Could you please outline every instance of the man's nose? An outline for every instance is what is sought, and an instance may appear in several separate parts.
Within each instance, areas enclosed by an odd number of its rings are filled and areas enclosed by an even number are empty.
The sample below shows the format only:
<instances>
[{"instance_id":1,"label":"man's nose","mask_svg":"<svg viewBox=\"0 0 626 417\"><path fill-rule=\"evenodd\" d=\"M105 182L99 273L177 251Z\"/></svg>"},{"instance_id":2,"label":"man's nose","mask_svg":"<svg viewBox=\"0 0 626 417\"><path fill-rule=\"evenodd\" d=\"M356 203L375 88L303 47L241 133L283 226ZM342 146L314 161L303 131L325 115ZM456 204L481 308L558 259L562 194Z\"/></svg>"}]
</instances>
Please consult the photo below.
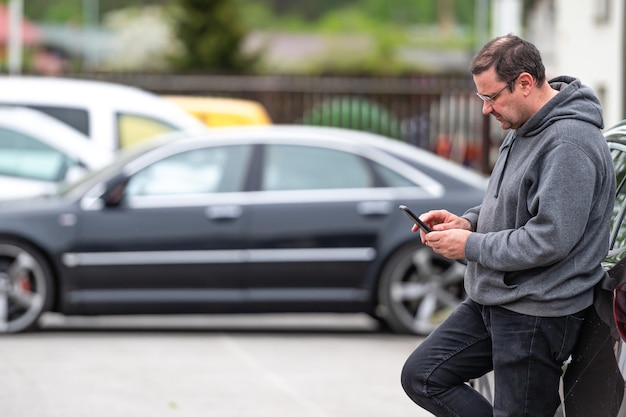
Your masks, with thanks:
<instances>
[{"instance_id":1,"label":"man's nose","mask_svg":"<svg viewBox=\"0 0 626 417\"><path fill-rule=\"evenodd\" d=\"M488 115L492 112L493 108L492 104L489 101L485 100L484 99L482 107L482 111L483 115Z\"/></svg>"}]
</instances>

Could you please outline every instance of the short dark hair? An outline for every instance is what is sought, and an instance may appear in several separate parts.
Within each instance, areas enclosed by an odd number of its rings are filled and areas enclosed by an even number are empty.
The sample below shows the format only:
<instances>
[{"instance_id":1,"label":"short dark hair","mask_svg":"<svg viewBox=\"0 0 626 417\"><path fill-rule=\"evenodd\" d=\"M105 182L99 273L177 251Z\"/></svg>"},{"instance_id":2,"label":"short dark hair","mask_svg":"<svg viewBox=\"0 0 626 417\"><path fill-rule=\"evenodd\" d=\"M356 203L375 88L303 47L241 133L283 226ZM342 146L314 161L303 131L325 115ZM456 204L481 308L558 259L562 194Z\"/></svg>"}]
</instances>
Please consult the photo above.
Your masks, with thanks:
<instances>
[{"instance_id":1,"label":"short dark hair","mask_svg":"<svg viewBox=\"0 0 626 417\"><path fill-rule=\"evenodd\" d=\"M546 79L545 68L540 54L537 48L531 43L517 36L511 34L507 34L493 39L483 46L473 59L469 68L471 75L477 75L493 67L497 76L501 81L510 82L514 80L521 72L528 72L541 85Z\"/></svg>"}]
</instances>

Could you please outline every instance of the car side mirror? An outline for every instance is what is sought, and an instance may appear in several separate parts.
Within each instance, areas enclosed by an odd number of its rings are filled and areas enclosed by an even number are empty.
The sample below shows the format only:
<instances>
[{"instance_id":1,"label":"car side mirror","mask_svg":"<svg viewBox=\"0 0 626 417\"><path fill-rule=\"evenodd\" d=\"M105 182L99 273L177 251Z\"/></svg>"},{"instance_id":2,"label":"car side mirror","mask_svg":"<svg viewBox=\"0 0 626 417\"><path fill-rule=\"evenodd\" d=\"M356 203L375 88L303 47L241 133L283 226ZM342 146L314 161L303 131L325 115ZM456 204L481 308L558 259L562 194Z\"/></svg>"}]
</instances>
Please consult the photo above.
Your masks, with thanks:
<instances>
[{"instance_id":1,"label":"car side mirror","mask_svg":"<svg viewBox=\"0 0 626 417\"><path fill-rule=\"evenodd\" d=\"M106 207L114 207L119 205L123 199L125 194L125 191L129 181L129 178L120 176L118 176L113 179L107 183L106 190L103 195L102 198Z\"/></svg>"}]
</instances>

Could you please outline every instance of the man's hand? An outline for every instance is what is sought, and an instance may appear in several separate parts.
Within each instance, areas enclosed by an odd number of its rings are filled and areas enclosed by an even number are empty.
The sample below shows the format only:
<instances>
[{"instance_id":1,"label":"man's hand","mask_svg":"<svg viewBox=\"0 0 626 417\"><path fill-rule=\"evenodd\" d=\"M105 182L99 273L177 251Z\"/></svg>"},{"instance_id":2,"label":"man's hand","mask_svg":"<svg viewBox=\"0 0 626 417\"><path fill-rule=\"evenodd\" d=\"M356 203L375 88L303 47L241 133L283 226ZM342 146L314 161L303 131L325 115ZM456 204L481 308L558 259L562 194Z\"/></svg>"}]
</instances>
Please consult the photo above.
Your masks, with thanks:
<instances>
[{"instance_id":1,"label":"man's hand","mask_svg":"<svg viewBox=\"0 0 626 417\"><path fill-rule=\"evenodd\" d=\"M471 225L468 220L444 210L433 210L421 215L420 219L426 223L433 231L427 234L420 230L420 236L423 243L432 248L435 252L444 256L450 259L461 259L465 258L465 245L468 237L471 232ZM417 232L420 228L413 226L412 231Z\"/></svg>"},{"instance_id":2,"label":"man's hand","mask_svg":"<svg viewBox=\"0 0 626 417\"><path fill-rule=\"evenodd\" d=\"M442 255L450 259L463 259L466 257L465 252L465 246L468 236L472 233L468 230L458 229L448 229L450 230L438 231L434 231L424 235L423 242L437 253Z\"/></svg>"},{"instance_id":3,"label":"man's hand","mask_svg":"<svg viewBox=\"0 0 626 417\"><path fill-rule=\"evenodd\" d=\"M455 215L445 210L433 210L420 215L420 219L430 227L434 231L438 231L452 229L461 229L471 231L471 223L466 219ZM411 230L416 233L419 229L415 224Z\"/></svg>"}]
</instances>

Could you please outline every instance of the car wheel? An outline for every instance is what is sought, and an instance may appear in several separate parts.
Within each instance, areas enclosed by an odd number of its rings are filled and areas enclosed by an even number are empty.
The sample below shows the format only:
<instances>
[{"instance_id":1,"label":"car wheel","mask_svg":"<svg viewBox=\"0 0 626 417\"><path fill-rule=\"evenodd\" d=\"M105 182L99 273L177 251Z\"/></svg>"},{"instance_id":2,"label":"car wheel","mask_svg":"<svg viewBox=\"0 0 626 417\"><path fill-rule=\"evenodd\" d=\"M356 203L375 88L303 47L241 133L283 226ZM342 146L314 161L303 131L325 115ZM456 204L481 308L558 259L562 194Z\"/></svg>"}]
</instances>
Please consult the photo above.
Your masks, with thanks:
<instances>
[{"instance_id":1,"label":"car wheel","mask_svg":"<svg viewBox=\"0 0 626 417\"><path fill-rule=\"evenodd\" d=\"M436 328L447 316L465 297L463 286L463 278L466 267L462 264L445 258L435 253L429 248L422 246L417 247L413 246L401 248L392 256L383 268L379 283L378 295L379 299L378 313L387 323L392 330L399 333L412 333L426 335Z\"/></svg>"},{"instance_id":2,"label":"car wheel","mask_svg":"<svg viewBox=\"0 0 626 417\"><path fill-rule=\"evenodd\" d=\"M25 244L11 241L0 241L0 333L16 333L25 331L35 327L41 314L49 308L52 300L52 278L49 266L40 253L30 246Z\"/></svg>"}]
</instances>

